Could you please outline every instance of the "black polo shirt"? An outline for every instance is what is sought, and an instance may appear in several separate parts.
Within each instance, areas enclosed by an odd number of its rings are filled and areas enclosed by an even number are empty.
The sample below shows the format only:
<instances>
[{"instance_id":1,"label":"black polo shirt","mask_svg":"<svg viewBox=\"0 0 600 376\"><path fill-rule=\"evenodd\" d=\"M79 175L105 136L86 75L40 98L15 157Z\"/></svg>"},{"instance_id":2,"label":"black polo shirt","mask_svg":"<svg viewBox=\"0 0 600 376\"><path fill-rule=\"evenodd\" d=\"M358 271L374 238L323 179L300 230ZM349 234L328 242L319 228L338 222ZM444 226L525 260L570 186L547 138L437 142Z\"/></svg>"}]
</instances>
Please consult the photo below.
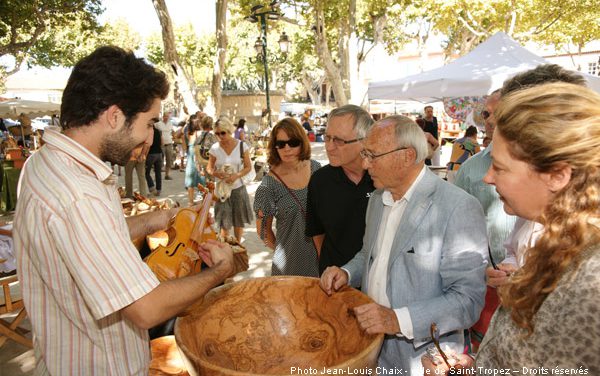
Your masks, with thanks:
<instances>
[{"instance_id":1,"label":"black polo shirt","mask_svg":"<svg viewBox=\"0 0 600 376\"><path fill-rule=\"evenodd\" d=\"M319 261L319 271L320 275L329 265L342 266L352 259L357 252L361 250L366 225L365 221L366 211L370 195L375 189L370 175L366 172L357 186L345 174L342 168L326 165L314 173L311 178L308 187L306 235L310 237L318 235L325 234Z\"/></svg>"}]
</instances>

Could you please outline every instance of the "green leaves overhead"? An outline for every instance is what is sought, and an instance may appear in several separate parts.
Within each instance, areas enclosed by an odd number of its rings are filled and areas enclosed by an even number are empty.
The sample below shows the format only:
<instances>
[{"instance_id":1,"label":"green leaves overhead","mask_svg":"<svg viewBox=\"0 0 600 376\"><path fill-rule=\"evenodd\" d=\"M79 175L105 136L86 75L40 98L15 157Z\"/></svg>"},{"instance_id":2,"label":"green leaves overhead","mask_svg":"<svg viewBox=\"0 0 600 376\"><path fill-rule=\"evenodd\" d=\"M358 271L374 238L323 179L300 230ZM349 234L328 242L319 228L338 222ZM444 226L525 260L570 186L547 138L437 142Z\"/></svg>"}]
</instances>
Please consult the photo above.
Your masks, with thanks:
<instances>
[{"instance_id":1,"label":"green leaves overhead","mask_svg":"<svg viewBox=\"0 0 600 376\"><path fill-rule=\"evenodd\" d=\"M101 0L33 0L29 1L15 0L3 0L0 6L0 57L6 55L14 57L15 63L12 73L20 68L21 64L25 61L31 65L51 66L63 63L64 59L60 55L60 46L66 41L59 39L65 36L72 38L69 42L73 45L82 43L79 37L88 33L96 33L100 30L96 18L102 11Z\"/></svg>"}]
</instances>

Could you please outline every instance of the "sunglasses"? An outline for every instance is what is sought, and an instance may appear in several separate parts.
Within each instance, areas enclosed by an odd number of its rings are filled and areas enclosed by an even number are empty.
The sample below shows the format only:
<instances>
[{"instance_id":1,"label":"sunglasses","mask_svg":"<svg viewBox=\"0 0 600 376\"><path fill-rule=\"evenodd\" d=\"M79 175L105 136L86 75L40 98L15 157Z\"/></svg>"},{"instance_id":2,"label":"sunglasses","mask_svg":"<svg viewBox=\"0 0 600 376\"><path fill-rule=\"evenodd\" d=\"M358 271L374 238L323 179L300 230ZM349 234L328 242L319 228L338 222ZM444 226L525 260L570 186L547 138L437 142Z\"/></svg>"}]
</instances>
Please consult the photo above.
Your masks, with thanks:
<instances>
[{"instance_id":1,"label":"sunglasses","mask_svg":"<svg viewBox=\"0 0 600 376\"><path fill-rule=\"evenodd\" d=\"M221 132L216 132L214 133L218 136L223 136L228 133L225 131L219 131Z\"/></svg>"},{"instance_id":2,"label":"sunglasses","mask_svg":"<svg viewBox=\"0 0 600 376\"><path fill-rule=\"evenodd\" d=\"M489 111L485 110L481 112L481 114L484 120L487 120L490 116L491 115Z\"/></svg>"},{"instance_id":3,"label":"sunglasses","mask_svg":"<svg viewBox=\"0 0 600 376\"><path fill-rule=\"evenodd\" d=\"M301 145L302 141L298 139L291 139L287 140L276 140L275 143L275 148L279 149L283 149L287 145L291 148L299 147Z\"/></svg>"}]
</instances>

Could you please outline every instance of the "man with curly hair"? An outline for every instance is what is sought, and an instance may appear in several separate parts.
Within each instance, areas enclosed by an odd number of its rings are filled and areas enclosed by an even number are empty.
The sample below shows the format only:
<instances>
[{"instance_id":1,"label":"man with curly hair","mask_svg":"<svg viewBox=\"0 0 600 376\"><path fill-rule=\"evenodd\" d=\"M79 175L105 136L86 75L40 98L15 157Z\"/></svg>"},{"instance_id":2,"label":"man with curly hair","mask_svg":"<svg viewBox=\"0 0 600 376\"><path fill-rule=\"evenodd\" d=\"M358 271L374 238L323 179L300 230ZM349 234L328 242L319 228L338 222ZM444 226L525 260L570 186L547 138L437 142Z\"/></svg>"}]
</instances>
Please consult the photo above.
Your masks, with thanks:
<instances>
[{"instance_id":1,"label":"man with curly hair","mask_svg":"<svg viewBox=\"0 0 600 376\"><path fill-rule=\"evenodd\" d=\"M203 245L198 251L212 268L192 276L160 283L150 269L141 259L131 240L166 227L169 220L178 210L172 209L125 219L116 186L117 179L105 162L125 165L133 149L143 144L159 115L161 99L166 98L169 88L165 75L133 54L116 47L101 47L76 64L64 91L61 108L61 128L47 127L44 136L45 145L30 158L22 173L14 225L14 240L24 301L32 326L37 375L147 375L150 361L148 329L173 317L231 274L233 267L232 251L228 246L212 243Z\"/></svg>"}]
</instances>

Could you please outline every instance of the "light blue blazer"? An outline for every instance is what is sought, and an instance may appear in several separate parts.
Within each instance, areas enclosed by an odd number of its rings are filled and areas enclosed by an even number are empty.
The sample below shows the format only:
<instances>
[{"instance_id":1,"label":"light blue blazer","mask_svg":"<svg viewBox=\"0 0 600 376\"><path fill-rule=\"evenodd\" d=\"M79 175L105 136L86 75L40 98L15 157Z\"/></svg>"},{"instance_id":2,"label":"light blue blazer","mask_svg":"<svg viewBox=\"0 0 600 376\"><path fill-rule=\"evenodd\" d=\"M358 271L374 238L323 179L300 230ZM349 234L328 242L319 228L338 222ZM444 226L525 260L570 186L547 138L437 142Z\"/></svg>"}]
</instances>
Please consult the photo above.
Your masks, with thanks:
<instances>
[{"instance_id":1,"label":"light blue blazer","mask_svg":"<svg viewBox=\"0 0 600 376\"><path fill-rule=\"evenodd\" d=\"M423 375L420 358L431 343L430 328L432 322L436 323L443 337L441 342L461 349L463 342L463 330L473 325L478 319L484 303L486 289L485 270L487 263L487 249L486 220L480 203L473 197L427 170L415 189L396 231L389 260L386 292L393 309L407 307L412 321L414 341L398 336L386 336L379 358L379 365L391 369L404 369L404 374ZM366 230L361 251L343 268L350 272L352 286L362 286L362 291L368 291L369 271L373 262L373 255L383 211L382 190L376 190L370 199L366 215Z\"/></svg>"}]
</instances>

